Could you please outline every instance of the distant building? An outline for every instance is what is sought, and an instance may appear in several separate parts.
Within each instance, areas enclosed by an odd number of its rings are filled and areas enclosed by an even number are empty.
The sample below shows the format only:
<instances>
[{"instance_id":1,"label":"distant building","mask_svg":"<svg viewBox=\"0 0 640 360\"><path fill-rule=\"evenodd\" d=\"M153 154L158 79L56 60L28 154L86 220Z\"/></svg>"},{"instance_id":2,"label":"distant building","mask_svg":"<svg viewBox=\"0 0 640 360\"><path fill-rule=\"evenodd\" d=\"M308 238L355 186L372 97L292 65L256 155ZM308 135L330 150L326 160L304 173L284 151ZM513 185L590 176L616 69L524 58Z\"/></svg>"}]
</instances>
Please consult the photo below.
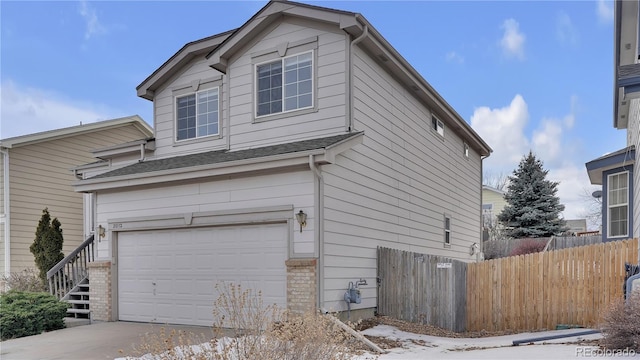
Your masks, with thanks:
<instances>
[{"instance_id":1,"label":"distant building","mask_svg":"<svg viewBox=\"0 0 640 360\"><path fill-rule=\"evenodd\" d=\"M568 228L568 232L573 234L577 234L588 231L587 230L587 223L586 219L571 219L569 220L565 220Z\"/></svg>"}]
</instances>

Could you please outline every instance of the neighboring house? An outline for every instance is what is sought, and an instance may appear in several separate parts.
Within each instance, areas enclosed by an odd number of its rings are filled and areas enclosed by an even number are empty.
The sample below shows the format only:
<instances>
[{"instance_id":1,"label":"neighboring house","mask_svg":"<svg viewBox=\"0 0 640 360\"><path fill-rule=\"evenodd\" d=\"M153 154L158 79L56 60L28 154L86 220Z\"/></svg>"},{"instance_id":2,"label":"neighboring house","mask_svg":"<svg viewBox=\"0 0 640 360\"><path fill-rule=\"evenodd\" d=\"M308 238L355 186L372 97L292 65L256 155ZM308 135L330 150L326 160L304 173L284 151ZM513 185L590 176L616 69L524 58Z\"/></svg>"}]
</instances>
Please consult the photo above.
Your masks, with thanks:
<instances>
[{"instance_id":1,"label":"neighboring house","mask_svg":"<svg viewBox=\"0 0 640 360\"><path fill-rule=\"evenodd\" d=\"M377 246L441 255L470 262L476 258L468 254L480 238L482 161L492 150L467 123L380 34L361 14L284 1L271 1L238 29L187 43L137 87L139 96L154 103L155 150L148 150L145 160L117 169L84 166L76 168L85 178L75 183L75 190L95 195L98 228L106 229L98 248L99 261L90 270L91 290L105 301L91 299L93 319L208 325L212 322L213 285L220 281L232 281L261 290L263 299L299 312L317 307L337 311L347 311L344 295L349 285L361 281L361 304L351 304L351 316L372 316L377 304Z\"/></svg>"},{"instance_id":2,"label":"neighboring house","mask_svg":"<svg viewBox=\"0 0 640 360\"><path fill-rule=\"evenodd\" d=\"M91 231L83 221L83 195L74 191L72 183L77 180L71 170L79 163L94 161L93 148L110 146L131 140L150 137L153 133L151 127L138 116L122 118L92 123L4 139L0 140L0 150L2 157L0 164L0 265L5 275L35 267L34 257L29 248L34 241L36 229L44 208L48 208L51 215L60 220L64 238L63 252L67 254L76 248Z\"/></svg>"},{"instance_id":3,"label":"neighboring house","mask_svg":"<svg viewBox=\"0 0 640 360\"><path fill-rule=\"evenodd\" d=\"M499 189L486 185L482 185L482 202L483 228L488 229L497 226L497 217L506 205L505 192Z\"/></svg>"},{"instance_id":4,"label":"neighboring house","mask_svg":"<svg viewBox=\"0 0 640 360\"><path fill-rule=\"evenodd\" d=\"M638 161L640 142L640 65L638 58L640 48L638 44L638 1L615 1L614 52L615 61L614 112L613 126L617 129L627 129L627 142L623 148L586 163L586 167L592 184L602 185L602 231L603 241L638 237L640 233L640 223L637 219L640 212L640 172L635 170L635 165Z\"/></svg>"}]
</instances>

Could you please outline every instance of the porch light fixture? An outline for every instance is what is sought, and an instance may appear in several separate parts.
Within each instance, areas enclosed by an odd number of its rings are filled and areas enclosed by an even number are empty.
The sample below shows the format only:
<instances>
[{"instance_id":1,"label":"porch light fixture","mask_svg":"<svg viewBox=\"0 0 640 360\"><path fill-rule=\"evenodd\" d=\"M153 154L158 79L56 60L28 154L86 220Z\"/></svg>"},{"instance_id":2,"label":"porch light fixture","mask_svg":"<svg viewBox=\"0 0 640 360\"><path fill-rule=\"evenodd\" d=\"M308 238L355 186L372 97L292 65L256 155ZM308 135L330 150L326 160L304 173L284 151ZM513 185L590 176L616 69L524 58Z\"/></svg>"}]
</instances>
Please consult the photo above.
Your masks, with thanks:
<instances>
[{"instance_id":1,"label":"porch light fixture","mask_svg":"<svg viewBox=\"0 0 640 360\"><path fill-rule=\"evenodd\" d=\"M99 225L98 228L98 235L100 239L105 237L105 231L106 229L101 225Z\"/></svg>"},{"instance_id":2,"label":"porch light fixture","mask_svg":"<svg viewBox=\"0 0 640 360\"><path fill-rule=\"evenodd\" d=\"M300 226L300 231L302 234L302 228L306 226L306 224L307 214L302 211L304 210L300 210L299 212L295 214L297 220Z\"/></svg>"}]
</instances>

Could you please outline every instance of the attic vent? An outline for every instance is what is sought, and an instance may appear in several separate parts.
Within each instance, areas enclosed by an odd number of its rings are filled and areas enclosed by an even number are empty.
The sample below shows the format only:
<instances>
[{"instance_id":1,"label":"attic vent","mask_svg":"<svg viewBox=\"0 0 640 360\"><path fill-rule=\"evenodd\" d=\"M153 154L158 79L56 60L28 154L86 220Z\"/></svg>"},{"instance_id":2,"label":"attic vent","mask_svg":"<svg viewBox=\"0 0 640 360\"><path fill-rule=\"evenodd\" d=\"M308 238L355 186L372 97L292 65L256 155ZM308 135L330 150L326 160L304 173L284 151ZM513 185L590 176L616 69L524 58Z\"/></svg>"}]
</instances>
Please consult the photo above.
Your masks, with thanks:
<instances>
[{"instance_id":1,"label":"attic vent","mask_svg":"<svg viewBox=\"0 0 640 360\"><path fill-rule=\"evenodd\" d=\"M381 61L385 62L389 61L389 58L387 57L383 54L379 54L378 57Z\"/></svg>"}]
</instances>

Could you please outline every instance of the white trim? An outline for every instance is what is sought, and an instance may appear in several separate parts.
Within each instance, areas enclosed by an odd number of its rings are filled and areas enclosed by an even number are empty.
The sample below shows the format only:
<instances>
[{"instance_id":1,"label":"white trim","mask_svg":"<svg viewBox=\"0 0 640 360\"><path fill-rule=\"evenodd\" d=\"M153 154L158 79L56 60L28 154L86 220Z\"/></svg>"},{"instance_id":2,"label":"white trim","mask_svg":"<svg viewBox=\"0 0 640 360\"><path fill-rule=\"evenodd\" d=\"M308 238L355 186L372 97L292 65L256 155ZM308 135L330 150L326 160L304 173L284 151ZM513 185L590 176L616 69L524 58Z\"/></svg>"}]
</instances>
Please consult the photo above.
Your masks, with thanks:
<instances>
[{"instance_id":1,"label":"white trim","mask_svg":"<svg viewBox=\"0 0 640 360\"><path fill-rule=\"evenodd\" d=\"M629 171L624 171L620 172L607 175L607 202L606 206L607 216L607 238L625 238L629 237L629 225L630 219L631 207L629 203L630 185L630 181L634 181L629 176ZM627 225L625 228L625 233L618 235L611 235L611 215L610 210L613 208L610 204L611 178L614 176L619 176L625 174L627 181L626 192L627 190L627 195L624 203L616 204L614 208L625 206L627 207L627 213L626 219Z\"/></svg>"},{"instance_id":2,"label":"white trim","mask_svg":"<svg viewBox=\"0 0 640 360\"><path fill-rule=\"evenodd\" d=\"M8 148L1 147L0 150L3 160L3 196L4 194L3 203L3 215L0 219L3 224L4 222L4 275L9 276L11 272L11 257L10 234L10 190L9 167L9 152Z\"/></svg>"}]
</instances>

